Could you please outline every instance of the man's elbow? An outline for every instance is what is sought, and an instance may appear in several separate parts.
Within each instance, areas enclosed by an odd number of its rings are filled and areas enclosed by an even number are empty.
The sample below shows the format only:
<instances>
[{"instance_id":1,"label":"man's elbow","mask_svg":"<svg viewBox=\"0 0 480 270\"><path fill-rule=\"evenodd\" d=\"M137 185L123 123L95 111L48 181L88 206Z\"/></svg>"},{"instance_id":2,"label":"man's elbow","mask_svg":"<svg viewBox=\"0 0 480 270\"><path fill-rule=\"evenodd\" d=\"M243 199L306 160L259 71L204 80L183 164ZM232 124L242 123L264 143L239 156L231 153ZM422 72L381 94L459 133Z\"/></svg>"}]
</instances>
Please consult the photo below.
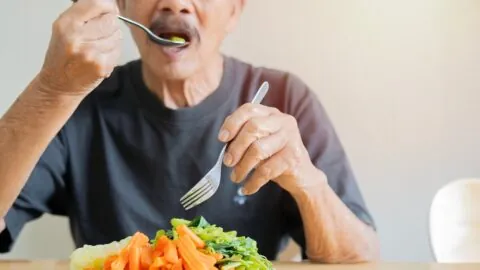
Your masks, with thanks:
<instances>
[{"instance_id":1,"label":"man's elbow","mask_svg":"<svg viewBox=\"0 0 480 270\"><path fill-rule=\"evenodd\" d=\"M353 264L358 263L367 263L376 262L380 260L380 254L379 245L375 243L375 246L367 249L358 251L351 259L344 262L342 263L349 263Z\"/></svg>"},{"instance_id":2,"label":"man's elbow","mask_svg":"<svg viewBox=\"0 0 480 270\"><path fill-rule=\"evenodd\" d=\"M316 263L329 264L354 264L375 262L380 260L380 246L379 241L377 236L374 232L370 238L360 245L353 244L346 247L341 248L324 253L324 256L320 257L314 256L307 254L308 259L312 262ZM358 246L355 248L353 247Z\"/></svg>"},{"instance_id":3,"label":"man's elbow","mask_svg":"<svg viewBox=\"0 0 480 270\"><path fill-rule=\"evenodd\" d=\"M372 231L371 237L364 243L363 247L355 249L353 253L349 258L342 263L349 263L353 264L358 263L364 263L375 262L380 260L380 245L378 237L376 233Z\"/></svg>"},{"instance_id":4,"label":"man's elbow","mask_svg":"<svg viewBox=\"0 0 480 270\"><path fill-rule=\"evenodd\" d=\"M352 253L347 255L326 257L319 258L310 256L308 256L309 261L313 263L326 264L355 264L375 262L379 260L379 256L378 252L364 250L364 251Z\"/></svg>"},{"instance_id":5,"label":"man's elbow","mask_svg":"<svg viewBox=\"0 0 480 270\"><path fill-rule=\"evenodd\" d=\"M357 241L358 245L352 244L357 247L350 249L351 253L351 256L348 256L342 263L364 263L375 262L380 260L380 243L378 235L374 229L370 227L367 227L367 233L364 233L363 241L358 242Z\"/></svg>"},{"instance_id":6,"label":"man's elbow","mask_svg":"<svg viewBox=\"0 0 480 270\"><path fill-rule=\"evenodd\" d=\"M363 249L362 256L360 256L360 260L362 258L363 262L372 262L379 261L380 259L380 241L377 233L373 228L369 228L371 233L368 242L365 246L367 247Z\"/></svg>"}]
</instances>

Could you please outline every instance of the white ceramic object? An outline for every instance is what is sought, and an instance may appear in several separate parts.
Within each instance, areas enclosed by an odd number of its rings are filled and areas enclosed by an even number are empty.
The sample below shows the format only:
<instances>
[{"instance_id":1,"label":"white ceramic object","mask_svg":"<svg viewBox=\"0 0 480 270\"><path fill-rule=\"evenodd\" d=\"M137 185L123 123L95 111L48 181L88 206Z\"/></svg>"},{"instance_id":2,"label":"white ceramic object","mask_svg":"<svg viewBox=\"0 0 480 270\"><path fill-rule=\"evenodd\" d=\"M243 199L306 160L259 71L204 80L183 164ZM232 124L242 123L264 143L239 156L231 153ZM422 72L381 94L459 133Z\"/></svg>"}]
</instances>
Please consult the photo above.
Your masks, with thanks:
<instances>
[{"instance_id":1,"label":"white ceramic object","mask_svg":"<svg viewBox=\"0 0 480 270\"><path fill-rule=\"evenodd\" d=\"M435 257L438 262L447 263L480 262L480 179L471 178L473 179L462 179L451 182L440 189L434 197L430 210L429 224L431 245Z\"/></svg>"}]
</instances>

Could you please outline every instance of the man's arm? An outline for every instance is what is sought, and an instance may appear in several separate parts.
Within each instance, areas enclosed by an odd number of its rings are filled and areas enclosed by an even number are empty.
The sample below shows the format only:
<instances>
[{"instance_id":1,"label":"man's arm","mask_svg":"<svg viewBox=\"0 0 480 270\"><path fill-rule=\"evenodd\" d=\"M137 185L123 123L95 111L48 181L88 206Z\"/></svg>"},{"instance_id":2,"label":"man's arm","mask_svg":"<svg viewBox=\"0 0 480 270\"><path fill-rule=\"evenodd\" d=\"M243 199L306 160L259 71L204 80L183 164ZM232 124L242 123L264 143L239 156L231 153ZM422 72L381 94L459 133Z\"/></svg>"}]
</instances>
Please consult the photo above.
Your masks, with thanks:
<instances>
[{"instance_id":1,"label":"man's arm","mask_svg":"<svg viewBox=\"0 0 480 270\"><path fill-rule=\"evenodd\" d=\"M378 240L373 230L355 216L328 185L325 174L314 165L301 137L296 119L273 108L255 104L245 104L226 119L220 135L220 140L227 141L233 139L227 150L225 162L227 166L234 166L232 177L233 182L242 182L252 169L256 168L250 178L246 180L243 190L244 194L249 195L256 193L261 187L271 180L277 183L293 197L297 203L304 226L305 236L307 244L307 254L310 259L328 263L350 263L374 260L378 258ZM335 142L333 135L323 134L331 144L322 147L331 149L332 153L324 151L322 155L325 160L331 160L330 168L335 163L344 166L340 148ZM344 190L352 189L356 187L349 174L336 175L336 183ZM322 134L313 134L317 141L321 141ZM353 197L354 193L348 195Z\"/></svg>"},{"instance_id":2,"label":"man's arm","mask_svg":"<svg viewBox=\"0 0 480 270\"><path fill-rule=\"evenodd\" d=\"M7 112L0 120L0 160L0 182L2 187L0 190L0 216L4 217L25 184L30 174L41 155L52 139L64 124L78 105L81 99L74 96L69 97L65 96L45 94L37 79L34 79L24 92L18 97L16 101Z\"/></svg>"},{"instance_id":3,"label":"man's arm","mask_svg":"<svg viewBox=\"0 0 480 270\"><path fill-rule=\"evenodd\" d=\"M311 171L305 176L316 180L308 182L317 183L308 188L292 195L298 206L302 218L307 248L306 254L310 260L328 263L353 263L377 260L379 257L379 245L377 236L373 228L367 225L362 221L343 203L332 189L328 186L325 174L316 168L311 168Z\"/></svg>"},{"instance_id":4,"label":"man's arm","mask_svg":"<svg viewBox=\"0 0 480 270\"><path fill-rule=\"evenodd\" d=\"M37 75L0 120L0 195L0 217L5 217L8 211L24 186L40 157L49 144L84 98L106 77L110 74L117 62L120 52L121 33L116 17L118 10L114 1L92 0L84 0L73 5L58 18L53 25L52 37L50 43L41 72Z\"/></svg>"},{"instance_id":5,"label":"man's arm","mask_svg":"<svg viewBox=\"0 0 480 270\"><path fill-rule=\"evenodd\" d=\"M280 101L275 102L270 106L255 104L245 104L230 115L225 121L219 134L219 140L230 143L225 155L224 164L233 168L231 180L238 183L244 182L243 192L247 195L254 194L269 181L273 181L290 194L284 202L285 215L289 233L306 251L308 257L312 260L328 263L350 263L374 260L378 257L378 240L373 229L373 221L368 213L343 149L325 112L313 93L298 78L288 77L285 84L276 85L273 79L272 89L277 88L276 96ZM252 175L247 179L248 173L253 170Z\"/></svg>"}]
</instances>

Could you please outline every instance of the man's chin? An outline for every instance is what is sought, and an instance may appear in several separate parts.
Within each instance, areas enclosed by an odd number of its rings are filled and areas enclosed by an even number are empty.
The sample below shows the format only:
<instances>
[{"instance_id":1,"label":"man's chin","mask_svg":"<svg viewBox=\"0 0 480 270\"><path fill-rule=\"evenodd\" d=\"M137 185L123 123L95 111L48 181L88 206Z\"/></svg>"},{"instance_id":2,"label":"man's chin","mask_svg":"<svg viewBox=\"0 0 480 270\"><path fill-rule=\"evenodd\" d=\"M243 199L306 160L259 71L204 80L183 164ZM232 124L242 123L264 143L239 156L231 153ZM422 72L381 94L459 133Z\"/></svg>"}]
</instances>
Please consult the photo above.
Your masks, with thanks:
<instances>
[{"instance_id":1,"label":"man's chin","mask_svg":"<svg viewBox=\"0 0 480 270\"><path fill-rule=\"evenodd\" d=\"M158 70L159 72L158 76L165 80L186 80L192 77L194 73L194 70L193 65L189 65L185 63L169 63L171 64L167 64Z\"/></svg>"}]
</instances>

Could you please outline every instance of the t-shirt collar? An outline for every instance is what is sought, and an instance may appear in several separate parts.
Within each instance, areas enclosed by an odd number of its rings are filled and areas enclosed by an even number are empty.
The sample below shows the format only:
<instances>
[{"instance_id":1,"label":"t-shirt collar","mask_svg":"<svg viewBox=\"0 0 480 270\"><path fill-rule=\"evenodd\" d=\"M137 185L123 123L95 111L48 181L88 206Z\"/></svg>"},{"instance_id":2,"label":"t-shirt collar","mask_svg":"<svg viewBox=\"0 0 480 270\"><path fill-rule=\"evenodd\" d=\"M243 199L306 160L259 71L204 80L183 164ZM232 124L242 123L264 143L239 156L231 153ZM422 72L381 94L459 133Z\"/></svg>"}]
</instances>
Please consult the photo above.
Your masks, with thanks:
<instances>
[{"instance_id":1,"label":"t-shirt collar","mask_svg":"<svg viewBox=\"0 0 480 270\"><path fill-rule=\"evenodd\" d=\"M218 88L214 91L201 102L193 107L174 109L166 107L162 101L151 91L147 87L143 79L142 72L142 65L141 60L135 61L130 67L130 71L129 73L134 86L134 91L139 101L141 107L147 110L161 120L172 125L179 125L185 122L195 121L199 121L212 115L224 104L227 102L236 82L236 78L234 68L233 61L230 57L224 56L224 68L222 77Z\"/></svg>"}]
</instances>

